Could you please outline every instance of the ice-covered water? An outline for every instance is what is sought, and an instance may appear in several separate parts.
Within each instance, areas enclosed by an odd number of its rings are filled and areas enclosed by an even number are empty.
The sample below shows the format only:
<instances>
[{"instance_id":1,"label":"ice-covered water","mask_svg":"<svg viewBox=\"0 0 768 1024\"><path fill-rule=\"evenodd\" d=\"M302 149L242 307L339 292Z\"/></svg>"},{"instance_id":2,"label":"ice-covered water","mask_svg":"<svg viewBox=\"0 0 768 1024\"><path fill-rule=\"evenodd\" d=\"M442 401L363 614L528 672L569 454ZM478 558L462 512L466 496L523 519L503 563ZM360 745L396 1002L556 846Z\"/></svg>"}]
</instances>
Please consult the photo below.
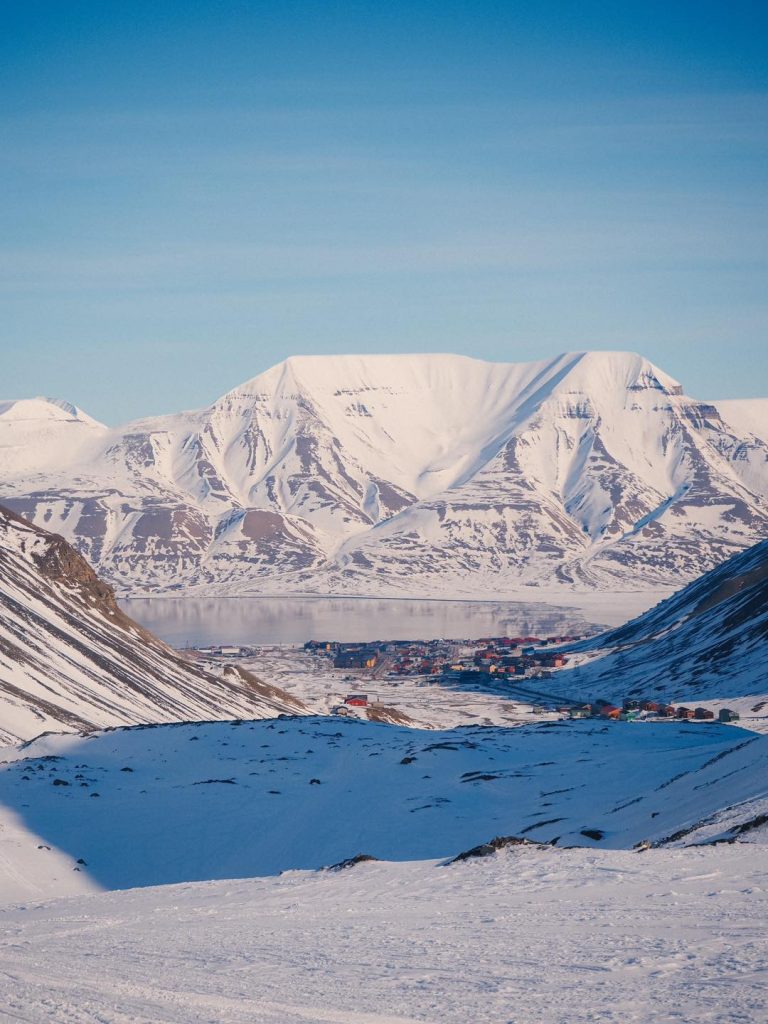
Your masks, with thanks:
<instances>
[{"instance_id":1,"label":"ice-covered water","mask_svg":"<svg viewBox=\"0 0 768 1024\"><path fill-rule=\"evenodd\" d=\"M477 602L351 598L163 598L126 599L121 604L128 614L166 641L178 647L216 643L260 644L302 643L310 639L327 638L348 642L377 639L474 638L486 635L555 635L581 633L593 626L585 614L576 608L554 607L539 603Z\"/></svg>"}]
</instances>

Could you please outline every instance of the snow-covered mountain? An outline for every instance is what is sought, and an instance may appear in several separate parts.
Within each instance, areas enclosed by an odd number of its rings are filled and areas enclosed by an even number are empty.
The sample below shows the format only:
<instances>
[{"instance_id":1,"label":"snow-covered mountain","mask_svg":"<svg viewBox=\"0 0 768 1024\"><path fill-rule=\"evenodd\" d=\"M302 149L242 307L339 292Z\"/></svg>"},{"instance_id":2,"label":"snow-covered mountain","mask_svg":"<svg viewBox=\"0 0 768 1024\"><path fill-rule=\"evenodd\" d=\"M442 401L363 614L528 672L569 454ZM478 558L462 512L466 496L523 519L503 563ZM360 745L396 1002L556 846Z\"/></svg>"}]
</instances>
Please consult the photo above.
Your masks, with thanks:
<instances>
[{"instance_id":1,"label":"snow-covered mountain","mask_svg":"<svg viewBox=\"0 0 768 1024\"><path fill-rule=\"evenodd\" d=\"M0 741L28 740L46 730L83 730L114 725L241 717L255 718L272 717L282 712L301 713L304 709L301 702L234 667L218 676L204 671L183 658L131 620L117 607L111 588L101 582L81 556L60 537L47 533L0 507Z\"/></svg>"},{"instance_id":2,"label":"snow-covered mountain","mask_svg":"<svg viewBox=\"0 0 768 1024\"><path fill-rule=\"evenodd\" d=\"M451 355L294 357L230 392L202 411L143 420L113 431L45 402L0 405L0 497L23 516L66 535L121 592L205 588L207 593L351 593L450 596L519 596L523 589L648 589L678 586L766 535L768 525L768 403L758 401L711 404L687 398L677 382L637 354L585 351L535 363L497 364Z\"/></svg>"},{"instance_id":3,"label":"snow-covered mountain","mask_svg":"<svg viewBox=\"0 0 768 1024\"><path fill-rule=\"evenodd\" d=\"M747 720L752 712L763 722L768 704L768 679L765 668L765 654L768 649L768 540L736 555L641 616L623 626L577 645L575 649L595 656L579 666L557 673L557 685L570 695L616 699L629 696L690 702L718 702L740 711Z\"/></svg>"}]
</instances>

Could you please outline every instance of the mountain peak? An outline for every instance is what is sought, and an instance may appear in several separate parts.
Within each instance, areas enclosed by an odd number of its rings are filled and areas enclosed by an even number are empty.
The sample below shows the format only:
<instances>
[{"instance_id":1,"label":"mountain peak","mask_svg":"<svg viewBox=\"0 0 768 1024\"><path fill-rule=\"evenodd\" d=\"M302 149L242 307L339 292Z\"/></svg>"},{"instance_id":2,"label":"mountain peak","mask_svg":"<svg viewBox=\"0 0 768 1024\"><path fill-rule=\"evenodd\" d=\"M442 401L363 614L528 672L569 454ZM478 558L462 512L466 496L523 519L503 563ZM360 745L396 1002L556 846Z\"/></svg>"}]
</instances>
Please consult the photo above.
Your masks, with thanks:
<instances>
[{"instance_id":1,"label":"mountain peak","mask_svg":"<svg viewBox=\"0 0 768 1024\"><path fill-rule=\"evenodd\" d=\"M683 397L679 382L633 351L579 351L535 362L497 363L451 354L295 356L223 396L206 409L133 423L103 435L71 419L71 409L48 403L45 421L0 418L0 469L7 503L33 520L63 532L119 585L153 587L218 586L222 593L264 592L267 587L318 592L476 596L520 593L520 588L649 588L687 580L764 534L768 516L768 452L759 423L746 432L710 404ZM761 419L763 405L752 403L749 421Z\"/></svg>"},{"instance_id":2,"label":"mountain peak","mask_svg":"<svg viewBox=\"0 0 768 1024\"><path fill-rule=\"evenodd\" d=\"M585 350L565 353L541 360L510 362L495 362L455 353L342 354L298 355L291 356L233 389L224 398L260 393L278 386L299 386L323 391L356 386L380 389L415 384L420 387L445 386L453 379L457 385L468 386L473 379L497 386L504 380L517 388L526 381L549 380L553 386L566 381L573 388L652 388L672 394L682 394L680 383L640 354L628 351Z\"/></svg>"},{"instance_id":3,"label":"mountain peak","mask_svg":"<svg viewBox=\"0 0 768 1024\"><path fill-rule=\"evenodd\" d=\"M4 400L0 400L0 417L7 420L28 421L76 421L80 423L98 428L105 429L104 425L90 416L77 406L65 400L52 398L45 396L38 396L31 398Z\"/></svg>"},{"instance_id":4,"label":"mountain peak","mask_svg":"<svg viewBox=\"0 0 768 1024\"><path fill-rule=\"evenodd\" d=\"M591 390L607 387L614 389L642 390L650 388L676 395L682 394L682 386L678 381L639 353L622 350L586 350L581 352L565 353L558 358L564 361L571 360L572 366L567 378L567 382Z\"/></svg>"}]
</instances>

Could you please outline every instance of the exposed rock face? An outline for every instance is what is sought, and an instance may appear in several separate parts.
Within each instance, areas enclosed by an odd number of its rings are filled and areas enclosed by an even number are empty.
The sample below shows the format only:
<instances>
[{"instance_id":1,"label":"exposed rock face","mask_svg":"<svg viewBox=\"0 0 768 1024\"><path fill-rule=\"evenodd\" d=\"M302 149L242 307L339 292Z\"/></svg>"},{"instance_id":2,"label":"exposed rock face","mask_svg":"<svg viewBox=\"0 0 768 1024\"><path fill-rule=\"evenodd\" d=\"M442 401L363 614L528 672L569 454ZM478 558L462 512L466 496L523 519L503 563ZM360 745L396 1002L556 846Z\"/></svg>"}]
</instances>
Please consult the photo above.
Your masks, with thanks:
<instances>
[{"instance_id":1,"label":"exposed rock face","mask_svg":"<svg viewBox=\"0 0 768 1024\"><path fill-rule=\"evenodd\" d=\"M105 726L187 720L272 717L279 713L302 714L306 709L298 700L238 669L229 669L220 677L200 669L136 624L117 607L112 589L101 581L83 558L63 538L47 533L0 507L0 741L24 740L50 729L88 730Z\"/></svg>"},{"instance_id":2,"label":"exposed rock face","mask_svg":"<svg viewBox=\"0 0 768 1024\"><path fill-rule=\"evenodd\" d=\"M65 535L122 594L206 587L206 593L345 593L466 597L519 595L521 587L634 589L681 585L768 533L768 402L699 402L684 396L680 385L639 355L605 352L568 354L537 364L492 364L456 356L320 357L291 359L225 395L206 410L136 422L112 431L61 405L0 406L0 498L22 516Z\"/></svg>"},{"instance_id":3,"label":"exposed rock face","mask_svg":"<svg viewBox=\"0 0 768 1024\"><path fill-rule=\"evenodd\" d=\"M492 856L500 850L513 847L532 847L542 849L552 848L553 843L541 843L517 836L498 836L487 842L460 853L447 863L452 864L464 861Z\"/></svg>"},{"instance_id":4,"label":"exposed rock face","mask_svg":"<svg viewBox=\"0 0 768 1024\"><path fill-rule=\"evenodd\" d=\"M82 556L60 536L51 534L39 552L34 552L32 556L42 576L54 583L77 591L81 600L90 600L100 611L113 615L122 615L118 607L112 587L102 581ZM4 509L5 515L20 526L26 525L23 519Z\"/></svg>"},{"instance_id":5,"label":"exposed rock face","mask_svg":"<svg viewBox=\"0 0 768 1024\"><path fill-rule=\"evenodd\" d=\"M337 871L346 870L362 863L375 862L379 859L371 855L361 853L332 865L325 870L332 871Z\"/></svg>"}]
</instances>

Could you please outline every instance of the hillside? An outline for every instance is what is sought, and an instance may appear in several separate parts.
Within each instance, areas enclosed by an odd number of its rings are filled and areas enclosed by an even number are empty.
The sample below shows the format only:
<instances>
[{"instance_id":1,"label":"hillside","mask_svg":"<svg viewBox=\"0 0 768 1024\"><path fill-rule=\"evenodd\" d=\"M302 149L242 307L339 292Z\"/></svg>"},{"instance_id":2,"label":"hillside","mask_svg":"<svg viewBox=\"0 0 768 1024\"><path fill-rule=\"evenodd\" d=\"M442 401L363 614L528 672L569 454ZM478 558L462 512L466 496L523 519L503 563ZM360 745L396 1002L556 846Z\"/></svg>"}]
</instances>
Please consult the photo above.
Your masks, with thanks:
<instances>
[{"instance_id":1,"label":"hillside","mask_svg":"<svg viewBox=\"0 0 768 1024\"><path fill-rule=\"evenodd\" d=\"M752 809L738 817L738 806L768 798L768 738L720 725L561 722L511 729L479 727L430 732L342 719L307 717L266 722L194 723L117 729L88 736L45 736L7 755L0 772L2 899L210 879L272 874L289 869L322 867L362 853L393 861L452 857L498 835L515 835L560 847L626 849L643 840L665 843L682 829L693 829L725 810L736 808L734 822L755 816Z\"/></svg>"},{"instance_id":2,"label":"hillside","mask_svg":"<svg viewBox=\"0 0 768 1024\"><path fill-rule=\"evenodd\" d=\"M259 718L283 712L302 713L301 702L235 668L218 677L202 671L129 619L117 606L111 588L101 582L85 560L60 537L47 533L0 507L0 737L5 743L29 739L46 730L81 730L123 724L240 717Z\"/></svg>"},{"instance_id":3,"label":"hillside","mask_svg":"<svg viewBox=\"0 0 768 1024\"><path fill-rule=\"evenodd\" d=\"M24 403L0 407L0 498L29 520L56 530L77 546L121 593L201 589L207 594L336 593L453 597L561 595L589 589L668 591L763 537L768 527L768 427L765 402L701 402L685 396L681 385L638 354L581 351L534 363L502 364L446 355L295 357L254 378L200 411L138 421L121 428L83 427L77 419L51 427L50 406L36 409L46 428L34 429L12 411Z\"/></svg>"},{"instance_id":4,"label":"hillside","mask_svg":"<svg viewBox=\"0 0 768 1024\"><path fill-rule=\"evenodd\" d=\"M577 645L573 650L594 656L584 664L557 674L557 686L566 693L610 699L642 695L676 701L721 701L744 712L761 711L760 703L768 700L768 682L764 663L768 632L768 541L763 541L728 560L644 614L625 625Z\"/></svg>"}]
</instances>

